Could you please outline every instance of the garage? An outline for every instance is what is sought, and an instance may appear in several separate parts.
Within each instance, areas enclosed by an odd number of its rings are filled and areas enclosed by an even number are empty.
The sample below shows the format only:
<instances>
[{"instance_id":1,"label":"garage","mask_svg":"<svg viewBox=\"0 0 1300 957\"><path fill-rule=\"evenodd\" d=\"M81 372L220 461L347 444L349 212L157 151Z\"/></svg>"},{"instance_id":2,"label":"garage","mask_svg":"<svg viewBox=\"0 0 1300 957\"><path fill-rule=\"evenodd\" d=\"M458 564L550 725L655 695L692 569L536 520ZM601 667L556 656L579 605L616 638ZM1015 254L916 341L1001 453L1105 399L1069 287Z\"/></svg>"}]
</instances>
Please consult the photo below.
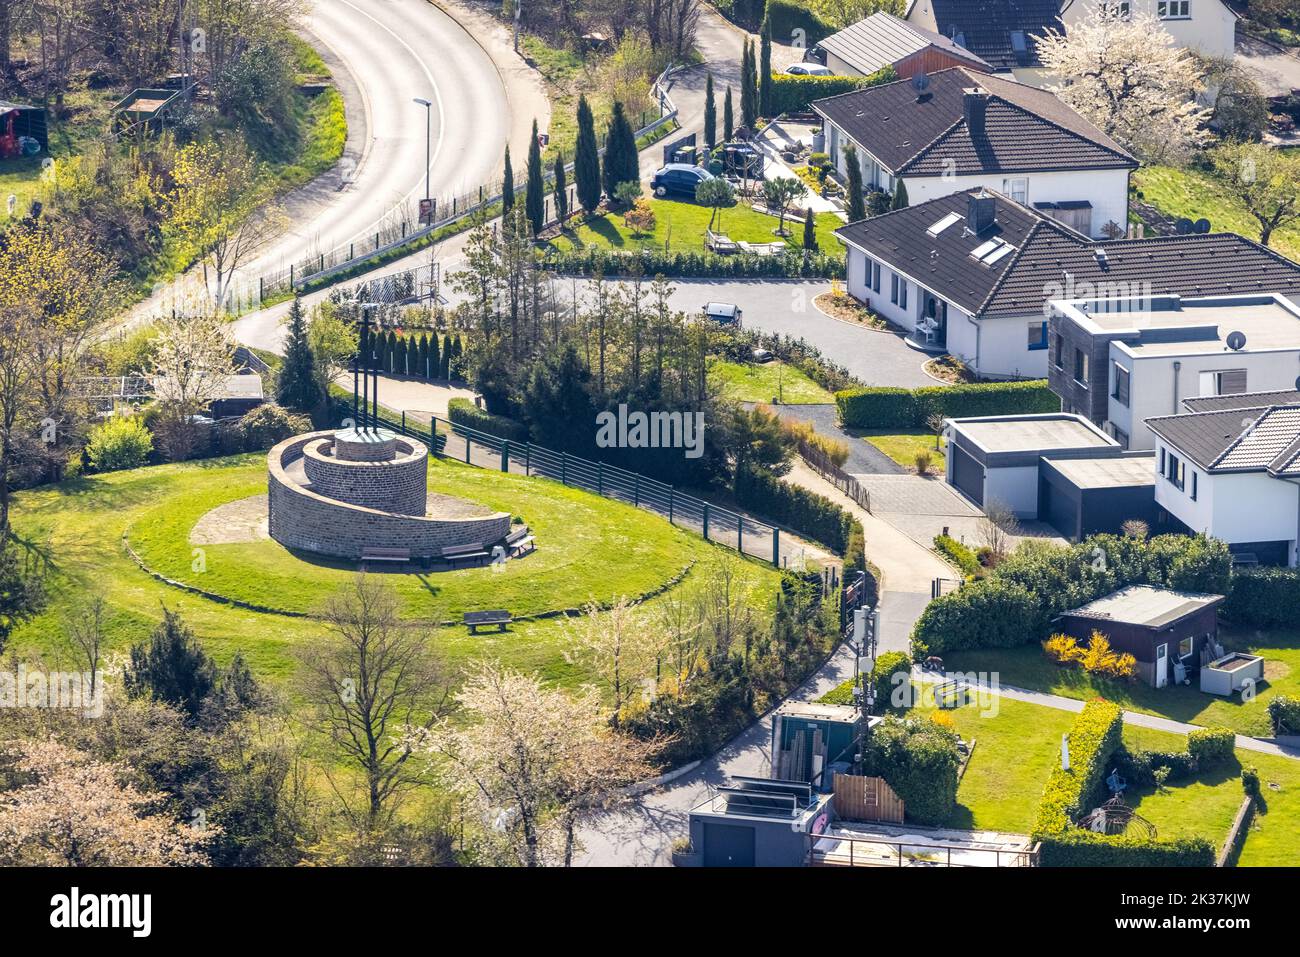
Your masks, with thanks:
<instances>
[{"instance_id":1,"label":"garage","mask_svg":"<svg viewBox=\"0 0 1300 957\"><path fill-rule=\"evenodd\" d=\"M1141 520L1154 530L1161 524L1154 495L1155 466L1153 453L1146 452L1096 458L1063 459L1047 456L1042 459L1040 471L1040 514L1066 538L1075 541L1097 533L1119 533L1127 520Z\"/></svg>"},{"instance_id":2,"label":"garage","mask_svg":"<svg viewBox=\"0 0 1300 957\"><path fill-rule=\"evenodd\" d=\"M674 862L679 866L732 867L796 867L805 865L809 850L808 835L826 824L833 795L816 791L810 784L804 782L741 776L733 776L728 784L711 788L710 796L690 811L690 850L674 853Z\"/></svg>"},{"instance_id":3,"label":"garage","mask_svg":"<svg viewBox=\"0 0 1300 957\"><path fill-rule=\"evenodd\" d=\"M703 862L705 867L755 867L755 832L753 828L727 824L707 822L703 828Z\"/></svg>"},{"instance_id":4,"label":"garage","mask_svg":"<svg viewBox=\"0 0 1300 957\"><path fill-rule=\"evenodd\" d=\"M950 483L978 506L983 506L985 473L984 466L975 460L970 453L957 445L950 444L949 458L952 472Z\"/></svg>"}]
</instances>

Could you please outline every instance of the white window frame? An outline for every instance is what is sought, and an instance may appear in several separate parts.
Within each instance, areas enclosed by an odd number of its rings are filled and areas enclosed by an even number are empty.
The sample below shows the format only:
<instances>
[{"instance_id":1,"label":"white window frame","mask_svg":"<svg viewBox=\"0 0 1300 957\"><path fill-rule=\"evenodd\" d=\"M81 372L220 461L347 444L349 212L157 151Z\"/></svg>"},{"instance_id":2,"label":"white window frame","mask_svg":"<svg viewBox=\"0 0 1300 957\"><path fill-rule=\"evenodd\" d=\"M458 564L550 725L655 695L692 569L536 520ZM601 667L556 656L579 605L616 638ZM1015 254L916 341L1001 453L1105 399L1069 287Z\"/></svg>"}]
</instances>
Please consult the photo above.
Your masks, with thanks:
<instances>
[{"instance_id":1,"label":"white window frame","mask_svg":"<svg viewBox=\"0 0 1300 957\"><path fill-rule=\"evenodd\" d=\"M1008 177L1003 179L1003 194L1014 201L1028 205L1028 195L1029 181L1028 177Z\"/></svg>"},{"instance_id":2,"label":"white window frame","mask_svg":"<svg viewBox=\"0 0 1300 957\"><path fill-rule=\"evenodd\" d=\"M1157 5L1158 19L1163 20L1184 20L1191 19L1191 0L1158 0Z\"/></svg>"}]
</instances>

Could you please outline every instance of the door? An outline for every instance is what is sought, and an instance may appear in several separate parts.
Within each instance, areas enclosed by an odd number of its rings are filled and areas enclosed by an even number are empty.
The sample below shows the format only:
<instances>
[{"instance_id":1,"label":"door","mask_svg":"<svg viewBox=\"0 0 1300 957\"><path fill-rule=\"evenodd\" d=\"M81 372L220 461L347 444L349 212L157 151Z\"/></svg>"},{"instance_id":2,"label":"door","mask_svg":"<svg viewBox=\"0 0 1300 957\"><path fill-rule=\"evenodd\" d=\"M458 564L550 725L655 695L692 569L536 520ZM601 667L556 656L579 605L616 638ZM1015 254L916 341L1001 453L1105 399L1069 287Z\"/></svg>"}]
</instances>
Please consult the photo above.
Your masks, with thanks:
<instances>
[{"instance_id":1,"label":"door","mask_svg":"<svg viewBox=\"0 0 1300 957\"><path fill-rule=\"evenodd\" d=\"M985 468L956 444L950 443L949 452L952 458L952 484L978 506L983 506L985 474Z\"/></svg>"},{"instance_id":2,"label":"door","mask_svg":"<svg viewBox=\"0 0 1300 957\"><path fill-rule=\"evenodd\" d=\"M1168 677L1168 643L1162 643L1156 647L1155 662L1155 688L1162 688L1167 685Z\"/></svg>"},{"instance_id":3,"label":"door","mask_svg":"<svg viewBox=\"0 0 1300 957\"><path fill-rule=\"evenodd\" d=\"M705 867L755 867L755 832L753 828L731 825L706 823L704 830L704 845L703 862Z\"/></svg>"}]
</instances>

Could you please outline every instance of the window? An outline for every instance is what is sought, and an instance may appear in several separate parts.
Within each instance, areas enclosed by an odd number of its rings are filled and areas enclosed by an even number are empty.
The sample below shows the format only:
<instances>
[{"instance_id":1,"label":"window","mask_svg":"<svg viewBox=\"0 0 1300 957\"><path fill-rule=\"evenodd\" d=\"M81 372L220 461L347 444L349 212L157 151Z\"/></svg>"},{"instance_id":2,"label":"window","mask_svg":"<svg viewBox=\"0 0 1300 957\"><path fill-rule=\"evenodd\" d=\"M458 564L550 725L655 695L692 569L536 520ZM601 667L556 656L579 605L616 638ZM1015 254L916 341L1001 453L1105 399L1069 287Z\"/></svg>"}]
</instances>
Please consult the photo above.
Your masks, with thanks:
<instances>
[{"instance_id":1,"label":"window","mask_svg":"<svg viewBox=\"0 0 1300 957\"><path fill-rule=\"evenodd\" d=\"M1004 178L1002 192L1011 199L1022 204L1027 203L1028 187L1028 178Z\"/></svg>"},{"instance_id":2,"label":"window","mask_svg":"<svg viewBox=\"0 0 1300 957\"><path fill-rule=\"evenodd\" d=\"M1122 448L1128 449L1130 442L1130 435L1125 431L1112 425L1113 436Z\"/></svg>"},{"instance_id":3,"label":"window","mask_svg":"<svg viewBox=\"0 0 1300 957\"><path fill-rule=\"evenodd\" d=\"M906 309L908 305L908 284L906 280L900 278L899 283L900 288L899 299L899 305L901 309Z\"/></svg>"},{"instance_id":4,"label":"window","mask_svg":"<svg viewBox=\"0 0 1300 957\"><path fill-rule=\"evenodd\" d=\"M1074 352L1074 377L1077 382L1087 387L1088 381L1089 364L1087 355L1083 350L1076 348Z\"/></svg>"},{"instance_id":5,"label":"window","mask_svg":"<svg viewBox=\"0 0 1300 957\"><path fill-rule=\"evenodd\" d=\"M1052 362L1054 367L1058 369L1063 368L1062 364L1063 344L1063 338L1059 333L1052 336Z\"/></svg>"},{"instance_id":6,"label":"window","mask_svg":"<svg viewBox=\"0 0 1300 957\"><path fill-rule=\"evenodd\" d=\"M1161 446L1159 453L1159 474L1164 475L1166 468L1166 450Z\"/></svg>"},{"instance_id":7,"label":"window","mask_svg":"<svg viewBox=\"0 0 1300 957\"><path fill-rule=\"evenodd\" d=\"M1047 349L1048 344L1047 321L1036 321L1028 323L1028 347L1031 351Z\"/></svg>"},{"instance_id":8,"label":"window","mask_svg":"<svg viewBox=\"0 0 1300 957\"><path fill-rule=\"evenodd\" d=\"M946 229L962 219L961 215L954 212L948 213L926 230L930 236L937 236Z\"/></svg>"},{"instance_id":9,"label":"window","mask_svg":"<svg viewBox=\"0 0 1300 957\"><path fill-rule=\"evenodd\" d=\"M1190 19L1190 0L1159 0L1157 6L1158 18L1163 19Z\"/></svg>"},{"instance_id":10,"label":"window","mask_svg":"<svg viewBox=\"0 0 1300 957\"><path fill-rule=\"evenodd\" d=\"M906 280L902 278L897 274L891 274L891 302L897 305L902 309L906 309L908 302L908 284Z\"/></svg>"},{"instance_id":11,"label":"window","mask_svg":"<svg viewBox=\"0 0 1300 957\"><path fill-rule=\"evenodd\" d=\"M1191 488L1190 497L1192 501L1196 501L1198 493L1198 474L1194 469L1191 474Z\"/></svg>"},{"instance_id":12,"label":"window","mask_svg":"<svg viewBox=\"0 0 1300 957\"><path fill-rule=\"evenodd\" d=\"M1131 12L1131 8L1129 0L1107 0L1100 5L1100 11L1116 18L1126 20L1130 18Z\"/></svg>"},{"instance_id":13,"label":"window","mask_svg":"<svg viewBox=\"0 0 1300 957\"><path fill-rule=\"evenodd\" d=\"M865 265L865 274L864 278L866 286L874 292L879 293L881 288L881 268L879 263L871 259L867 259Z\"/></svg>"},{"instance_id":14,"label":"window","mask_svg":"<svg viewBox=\"0 0 1300 957\"><path fill-rule=\"evenodd\" d=\"M891 287L890 300L892 304L899 304L899 278L897 274L891 274Z\"/></svg>"},{"instance_id":15,"label":"window","mask_svg":"<svg viewBox=\"0 0 1300 957\"><path fill-rule=\"evenodd\" d=\"M1110 396L1122 405L1128 408L1130 400L1130 371L1115 362L1114 367L1114 386Z\"/></svg>"},{"instance_id":16,"label":"window","mask_svg":"<svg viewBox=\"0 0 1300 957\"><path fill-rule=\"evenodd\" d=\"M1162 464L1164 468L1164 478L1180 490L1185 488L1185 463L1177 456L1171 453L1166 456L1162 454Z\"/></svg>"},{"instance_id":17,"label":"window","mask_svg":"<svg viewBox=\"0 0 1300 957\"><path fill-rule=\"evenodd\" d=\"M1195 647L1195 640L1194 635L1180 639L1178 647L1178 654L1180 659L1185 659L1193 655Z\"/></svg>"},{"instance_id":18,"label":"window","mask_svg":"<svg viewBox=\"0 0 1300 957\"><path fill-rule=\"evenodd\" d=\"M1247 392L1247 369L1235 369L1233 370L1222 370L1204 371L1199 374L1200 395L1224 395L1241 394Z\"/></svg>"}]
</instances>

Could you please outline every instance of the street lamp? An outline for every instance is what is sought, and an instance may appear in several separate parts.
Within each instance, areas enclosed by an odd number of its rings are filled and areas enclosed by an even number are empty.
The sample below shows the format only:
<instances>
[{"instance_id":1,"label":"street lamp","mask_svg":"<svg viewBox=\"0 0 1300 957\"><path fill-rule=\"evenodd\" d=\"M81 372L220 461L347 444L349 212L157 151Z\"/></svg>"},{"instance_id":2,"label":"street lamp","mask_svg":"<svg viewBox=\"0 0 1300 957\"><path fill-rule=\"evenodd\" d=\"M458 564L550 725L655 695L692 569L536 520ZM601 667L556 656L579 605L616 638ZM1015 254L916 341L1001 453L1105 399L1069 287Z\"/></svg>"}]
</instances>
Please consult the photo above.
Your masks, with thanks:
<instances>
[{"instance_id":1,"label":"street lamp","mask_svg":"<svg viewBox=\"0 0 1300 957\"><path fill-rule=\"evenodd\" d=\"M416 97L413 102L426 108L426 185L424 198L427 200L431 199L430 187L431 145L431 101L427 99Z\"/></svg>"}]
</instances>

